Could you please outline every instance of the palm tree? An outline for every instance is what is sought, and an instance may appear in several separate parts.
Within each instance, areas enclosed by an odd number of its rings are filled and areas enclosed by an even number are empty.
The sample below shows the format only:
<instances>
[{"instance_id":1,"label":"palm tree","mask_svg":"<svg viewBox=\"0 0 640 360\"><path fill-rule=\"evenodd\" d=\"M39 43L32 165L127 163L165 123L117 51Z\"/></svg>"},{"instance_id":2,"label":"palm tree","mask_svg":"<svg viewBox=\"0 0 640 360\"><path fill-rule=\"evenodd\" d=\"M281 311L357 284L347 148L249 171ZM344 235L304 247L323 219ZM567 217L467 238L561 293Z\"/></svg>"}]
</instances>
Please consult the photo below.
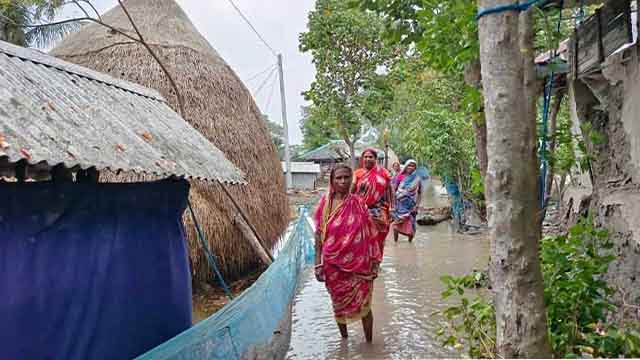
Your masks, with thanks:
<instances>
[{"instance_id":1,"label":"palm tree","mask_svg":"<svg viewBox=\"0 0 640 360\"><path fill-rule=\"evenodd\" d=\"M36 26L52 22L65 4L65 0L9 0L7 1L0 1L0 40L6 41L21 46L33 46L43 48L49 47L69 33L74 31L79 28L80 24L76 22L65 23L48 26Z\"/></svg>"}]
</instances>

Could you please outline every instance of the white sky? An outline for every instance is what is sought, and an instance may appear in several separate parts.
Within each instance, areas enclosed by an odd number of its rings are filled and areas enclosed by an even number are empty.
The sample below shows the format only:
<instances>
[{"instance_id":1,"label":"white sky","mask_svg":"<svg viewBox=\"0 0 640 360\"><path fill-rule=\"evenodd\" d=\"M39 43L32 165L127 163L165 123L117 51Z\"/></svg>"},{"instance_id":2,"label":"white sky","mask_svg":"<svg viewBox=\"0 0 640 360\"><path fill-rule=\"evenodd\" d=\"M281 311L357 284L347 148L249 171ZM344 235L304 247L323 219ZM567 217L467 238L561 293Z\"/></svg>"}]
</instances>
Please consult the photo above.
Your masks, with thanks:
<instances>
[{"instance_id":1,"label":"white sky","mask_svg":"<svg viewBox=\"0 0 640 360\"><path fill-rule=\"evenodd\" d=\"M278 82L276 76L272 76L259 93L255 94L268 72L250 81L248 79L276 63L276 59L244 22L227 0L176 0L180 5L200 32L234 70L252 92L260 109L273 121L281 124L282 120ZM308 13L314 6L314 0L234 0L235 4L239 7L274 50L283 54L284 60L284 76L290 139L293 145L303 142L299 124L301 106L306 104L300 92L307 90L314 77L315 71L309 54L301 54L298 50L298 37L301 32L305 31ZM92 2L102 13L116 5L117 0L93 0ZM80 16L79 11L74 10L73 16Z\"/></svg>"}]
</instances>

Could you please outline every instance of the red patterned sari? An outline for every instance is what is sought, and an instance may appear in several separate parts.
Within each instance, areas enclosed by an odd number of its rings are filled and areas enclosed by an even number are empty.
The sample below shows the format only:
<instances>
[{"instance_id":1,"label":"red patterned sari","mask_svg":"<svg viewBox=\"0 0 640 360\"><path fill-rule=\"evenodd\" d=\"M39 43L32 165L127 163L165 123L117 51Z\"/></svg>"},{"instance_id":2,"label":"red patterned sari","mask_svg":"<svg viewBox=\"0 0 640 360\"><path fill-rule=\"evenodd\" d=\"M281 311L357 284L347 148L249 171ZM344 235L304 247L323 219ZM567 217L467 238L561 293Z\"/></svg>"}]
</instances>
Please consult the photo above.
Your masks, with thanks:
<instances>
[{"instance_id":1,"label":"red patterned sari","mask_svg":"<svg viewBox=\"0 0 640 360\"><path fill-rule=\"evenodd\" d=\"M373 288L374 270L381 260L381 254L376 243L372 242L370 232L372 228L367 209L362 199L356 195L348 194L341 204L331 211L332 197L330 192L322 198L315 214L316 230L319 234L322 245L322 260L325 283L332 301L335 317L338 323L346 324L359 320L368 315L371 310L371 300Z\"/></svg>"},{"instance_id":2,"label":"red patterned sari","mask_svg":"<svg viewBox=\"0 0 640 360\"><path fill-rule=\"evenodd\" d=\"M363 197L369 210L370 216L374 223L375 227L372 233L375 242L379 244L381 253L383 252L385 240L390 228L391 219L389 211L392 197L391 175L387 170L382 167L377 165L369 171L361 165L359 169L354 172L355 193Z\"/></svg>"}]
</instances>

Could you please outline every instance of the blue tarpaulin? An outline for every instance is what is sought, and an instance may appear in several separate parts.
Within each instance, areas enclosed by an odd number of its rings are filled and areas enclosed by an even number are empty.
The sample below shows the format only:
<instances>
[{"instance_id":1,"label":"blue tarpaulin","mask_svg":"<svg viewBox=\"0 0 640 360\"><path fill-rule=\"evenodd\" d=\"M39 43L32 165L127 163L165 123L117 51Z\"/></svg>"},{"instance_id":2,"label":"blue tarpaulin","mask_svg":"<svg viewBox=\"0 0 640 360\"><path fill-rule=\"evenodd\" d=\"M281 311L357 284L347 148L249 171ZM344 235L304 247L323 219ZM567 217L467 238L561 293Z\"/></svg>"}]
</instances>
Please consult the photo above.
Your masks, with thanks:
<instances>
[{"instance_id":1,"label":"blue tarpaulin","mask_svg":"<svg viewBox=\"0 0 640 360\"><path fill-rule=\"evenodd\" d=\"M185 208L189 187L187 181L163 181L151 183L129 184L104 184L0 183L0 350L0 359L127 359L143 353L190 327L191 323L191 284L187 251L181 216Z\"/></svg>"},{"instance_id":2,"label":"blue tarpaulin","mask_svg":"<svg viewBox=\"0 0 640 360\"><path fill-rule=\"evenodd\" d=\"M213 315L184 332L140 357L139 360L157 360L176 359L183 360L216 359L220 360L254 358L255 353L262 353L261 358L279 357L278 350L272 349L280 341L279 337L285 336L281 331L290 318L292 301L304 267L314 262L313 230L308 219L306 209L301 209L300 215L286 238L286 243L275 260L253 285ZM288 339L286 339L284 353L288 348Z\"/></svg>"}]
</instances>

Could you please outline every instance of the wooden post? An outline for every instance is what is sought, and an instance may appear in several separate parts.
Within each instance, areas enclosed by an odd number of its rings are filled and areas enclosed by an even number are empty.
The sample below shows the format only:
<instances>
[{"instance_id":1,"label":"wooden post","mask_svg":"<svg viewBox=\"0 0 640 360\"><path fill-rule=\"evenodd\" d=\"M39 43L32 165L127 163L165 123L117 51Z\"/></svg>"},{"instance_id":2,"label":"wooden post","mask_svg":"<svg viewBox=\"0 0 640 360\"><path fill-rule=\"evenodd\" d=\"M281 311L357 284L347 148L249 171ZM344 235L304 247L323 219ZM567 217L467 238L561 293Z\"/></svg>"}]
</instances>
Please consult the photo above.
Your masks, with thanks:
<instances>
[{"instance_id":1,"label":"wooden post","mask_svg":"<svg viewBox=\"0 0 640 360\"><path fill-rule=\"evenodd\" d=\"M220 181L218 182L226 196L228 197L247 225L261 246L261 247L267 254L270 260L273 261L274 258L268 249L265 244L260 238L257 231L253 226L249 220L248 216L244 212L235 199L230 193L224 184Z\"/></svg>"},{"instance_id":2,"label":"wooden post","mask_svg":"<svg viewBox=\"0 0 640 360\"><path fill-rule=\"evenodd\" d=\"M603 31L602 26L603 28L602 19L602 13L601 8L597 10L596 9L597 29L597 37L598 59L600 64L604 62L605 60L604 48L603 41Z\"/></svg>"},{"instance_id":3,"label":"wooden post","mask_svg":"<svg viewBox=\"0 0 640 360\"><path fill-rule=\"evenodd\" d=\"M579 34L578 29L577 27L574 31L574 44L573 69L574 73L573 76L573 80L577 80L578 79L579 71Z\"/></svg>"},{"instance_id":4,"label":"wooden post","mask_svg":"<svg viewBox=\"0 0 640 360\"><path fill-rule=\"evenodd\" d=\"M249 243L256 252L260 258L267 266L271 265L273 261L262 245L254 234L249 225L245 222L243 218L240 214L236 214L233 219L233 223L239 228L244 236L249 242Z\"/></svg>"},{"instance_id":5,"label":"wooden post","mask_svg":"<svg viewBox=\"0 0 640 360\"><path fill-rule=\"evenodd\" d=\"M628 43L632 43L633 41L633 27L631 13L631 2L626 0L624 10L625 26L627 29Z\"/></svg>"}]
</instances>

